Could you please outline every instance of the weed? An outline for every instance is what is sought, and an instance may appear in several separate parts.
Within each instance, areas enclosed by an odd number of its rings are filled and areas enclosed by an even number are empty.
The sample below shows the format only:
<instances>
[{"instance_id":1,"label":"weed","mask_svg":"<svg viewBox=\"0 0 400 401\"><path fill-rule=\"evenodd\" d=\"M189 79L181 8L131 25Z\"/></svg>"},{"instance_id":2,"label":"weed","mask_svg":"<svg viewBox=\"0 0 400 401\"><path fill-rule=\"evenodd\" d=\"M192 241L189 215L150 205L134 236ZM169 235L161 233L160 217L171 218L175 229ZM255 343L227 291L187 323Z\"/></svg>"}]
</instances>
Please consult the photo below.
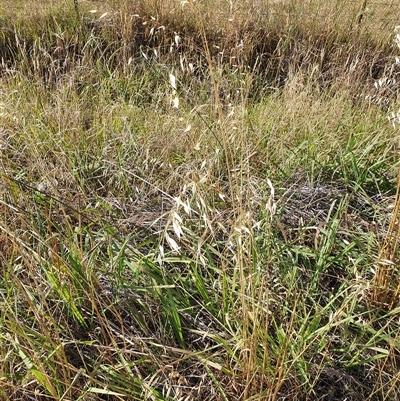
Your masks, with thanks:
<instances>
[{"instance_id":1,"label":"weed","mask_svg":"<svg viewBox=\"0 0 400 401\"><path fill-rule=\"evenodd\" d=\"M0 7L0 271L0 399L70 400L271 400L397 400L399 395L397 245L398 233L398 149L397 98L398 48L392 44L392 27L398 24L398 9L372 1L348 2L299 1L265 2L128 1L14 2L5 0Z\"/></svg>"}]
</instances>

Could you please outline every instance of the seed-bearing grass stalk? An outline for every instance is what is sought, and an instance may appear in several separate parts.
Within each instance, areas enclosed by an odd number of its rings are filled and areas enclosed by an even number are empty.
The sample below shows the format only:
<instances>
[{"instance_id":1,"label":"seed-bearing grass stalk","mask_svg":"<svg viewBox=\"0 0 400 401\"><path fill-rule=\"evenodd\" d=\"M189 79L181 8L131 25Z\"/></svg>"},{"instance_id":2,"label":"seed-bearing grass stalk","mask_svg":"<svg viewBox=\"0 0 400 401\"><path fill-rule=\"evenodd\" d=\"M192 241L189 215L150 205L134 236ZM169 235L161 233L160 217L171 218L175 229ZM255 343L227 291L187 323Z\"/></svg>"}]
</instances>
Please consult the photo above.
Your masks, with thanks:
<instances>
[{"instance_id":1,"label":"seed-bearing grass stalk","mask_svg":"<svg viewBox=\"0 0 400 401\"><path fill-rule=\"evenodd\" d=\"M379 253L378 258L376 272L374 279L373 300L378 303L384 306L390 310L399 305L400 284L399 255L400 223L399 219L400 205L400 170L399 168L397 179L397 186L393 210L391 216L388 229ZM400 36L398 33L398 27L394 29L395 35L394 42L400 50ZM396 125L396 114L392 112L390 119L395 129ZM398 59L396 56L396 63L391 67L395 69ZM382 81L386 82L386 78Z\"/></svg>"},{"instance_id":2,"label":"seed-bearing grass stalk","mask_svg":"<svg viewBox=\"0 0 400 401\"><path fill-rule=\"evenodd\" d=\"M202 36L204 52L207 60L209 76L211 78L214 96L212 105L219 122L219 128L218 132L222 134L217 142L222 144L223 160L227 173L234 216L231 237L236 249L234 258L235 262L232 267L233 271L233 277L225 281L226 277L222 279L227 285L223 290L224 304L228 305L229 312L228 319L232 317L232 312L239 310L238 322L228 322L226 323L240 326L237 331L239 346L238 352L239 356L237 369L243 373L245 386L241 398L245 400L256 392L256 387L260 382L259 378L264 376L259 374L257 350L260 340L258 330L259 320L262 325L264 321L256 302L258 295L264 289L256 285L255 271L257 266L252 229L252 214L250 210L250 205L247 201L243 201L243 194L247 192L243 183L249 176L249 167L247 155L248 147L245 134L246 130L245 126L233 127L224 115L219 88L219 75L212 59L206 32L204 17L197 9L201 25L200 30ZM228 269L221 273L228 276L232 274ZM244 198L248 200L251 196L250 193ZM237 296L237 301L231 296ZM239 127L239 131L236 135L235 132Z\"/></svg>"},{"instance_id":3,"label":"seed-bearing grass stalk","mask_svg":"<svg viewBox=\"0 0 400 401\"><path fill-rule=\"evenodd\" d=\"M391 309L399 304L400 284L400 274L398 265L400 230L399 214L400 210L400 170L397 179L397 186L394 205L388 229L379 253L378 258L375 276L373 282L373 301L389 309Z\"/></svg>"},{"instance_id":4,"label":"seed-bearing grass stalk","mask_svg":"<svg viewBox=\"0 0 400 401\"><path fill-rule=\"evenodd\" d=\"M327 389L360 388L342 381L343 376L366 377L364 398L387 382L386 389L397 385L395 365L397 323L393 314L375 319L363 303L365 267L377 250L363 229L365 205L345 222L344 217L358 207L350 196L338 209L323 209L319 237L314 239L315 226L308 221L302 183L310 178L308 192L323 194L322 181L358 190L366 185L372 192L385 181L381 160L393 161L382 134L382 123L348 100L345 92L335 103L326 87L334 79L352 83L351 74L338 67L356 58L355 69L361 72L365 65L348 33L346 1L336 1L338 11L327 23L298 0L276 6L276 18L269 19L267 6L262 17L247 19L256 2L189 2L175 15L178 2L114 2L108 17L91 21L87 15L78 35L66 28L77 25L72 0L68 14L42 34L40 20L25 20L26 27L18 32L20 62L12 66L31 73L0 81L4 103L0 103L2 168L1 185L1 246L12 248L0 257L7 269L1 283L2 363L10 394L22 392L20 399L41 391L57 399L115 399L260 400L324 398ZM180 109L165 111L165 85L171 64L179 86ZM194 67L190 72L174 64L177 52L168 52L176 34L180 36L179 55ZM298 211L282 194L294 183ZM314 0L311 6L327 13L336 6ZM43 84L42 75L50 65L53 85ZM56 68L62 54L66 57L68 70ZM264 86L274 87L278 81L282 86L270 97ZM304 222L286 222L287 215L301 215ZM329 368L341 374L334 381L326 378ZM266 63L271 67L272 83L263 76ZM40 40L33 44L25 34L34 31ZM309 79L308 59L318 62ZM258 58L257 83L254 79L253 58ZM10 185L8 176L29 186ZM204 104L202 115L188 110ZM182 197L179 211L174 205L177 194ZM342 146L348 138L355 142L353 147ZM382 383L372 377L378 368ZM359 50L371 54L360 40ZM274 186L279 207L274 209ZM319 197L310 207L324 203ZM254 96L253 89L265 97Z\"/></svg>"}]
</instances>

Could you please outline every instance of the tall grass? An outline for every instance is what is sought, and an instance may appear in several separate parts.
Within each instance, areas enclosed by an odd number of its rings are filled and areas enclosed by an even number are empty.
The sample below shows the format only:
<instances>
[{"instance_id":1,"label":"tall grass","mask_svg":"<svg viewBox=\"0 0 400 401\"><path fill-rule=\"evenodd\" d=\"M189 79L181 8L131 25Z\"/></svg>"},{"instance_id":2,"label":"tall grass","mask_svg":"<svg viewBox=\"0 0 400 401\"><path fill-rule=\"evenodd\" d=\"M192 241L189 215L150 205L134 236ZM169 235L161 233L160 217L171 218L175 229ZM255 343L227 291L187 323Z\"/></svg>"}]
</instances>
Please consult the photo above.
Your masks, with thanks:
<instances>
[{"instance_id":1,"label":"tall grass","mask_svg":"<svg viewBox=\"0 0 400 401\"><path fill-rule=\"evenodd\" d=\"M391 123L398 104L396 86L398 49L393 44L393 29L399 17L397 7L373 2L221 2L124 2L126 1L47 3L5 2L1 9L0 148L1 153L0 196L0 261L2 272L0 283L0 390L2 399L73 400L323 400L397 400L399 393L398 354L398 290L396 278L398 127ZM391 270L377 269L377 261L392 266Z\"/></svg>"}]
</instances>

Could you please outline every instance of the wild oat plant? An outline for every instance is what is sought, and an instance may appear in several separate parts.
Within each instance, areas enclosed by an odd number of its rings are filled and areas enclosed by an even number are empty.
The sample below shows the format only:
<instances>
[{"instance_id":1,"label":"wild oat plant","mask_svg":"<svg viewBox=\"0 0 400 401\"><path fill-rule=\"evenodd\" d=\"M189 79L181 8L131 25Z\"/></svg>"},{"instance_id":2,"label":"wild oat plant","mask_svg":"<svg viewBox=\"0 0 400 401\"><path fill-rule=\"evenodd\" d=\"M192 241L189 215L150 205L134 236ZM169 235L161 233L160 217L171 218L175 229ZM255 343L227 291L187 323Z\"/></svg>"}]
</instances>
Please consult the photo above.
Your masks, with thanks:
<instances>
[{"instance_id":1,"label":"wild oat plant","mask_svg":"<svg viewBox=\"0 0 400 401\"><path fill-rule=\"evenodd\" d=\"M4 1L0 6L0 400L213 400L334 400L398 400L400 395L398 318L400 313L398 277L398 118L396 111L398 50L389 39L400 16L398 5L371 1L173 1ZM388 101L374 101L365 94L380 96Z\"/></svg>"}]
</instances>

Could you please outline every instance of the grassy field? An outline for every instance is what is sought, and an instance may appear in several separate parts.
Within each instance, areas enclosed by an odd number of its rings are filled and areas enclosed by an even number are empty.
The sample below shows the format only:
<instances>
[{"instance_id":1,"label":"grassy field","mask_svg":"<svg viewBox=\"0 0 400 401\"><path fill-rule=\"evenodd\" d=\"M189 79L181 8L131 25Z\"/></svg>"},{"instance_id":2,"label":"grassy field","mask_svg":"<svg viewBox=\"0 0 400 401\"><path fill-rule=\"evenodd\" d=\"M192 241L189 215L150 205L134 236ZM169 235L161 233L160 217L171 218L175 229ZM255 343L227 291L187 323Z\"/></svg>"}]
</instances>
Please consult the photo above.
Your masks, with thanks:
<instances>
[{"instance_id":1,"label":"grassy field","mask_svg":"<svg viewBox=\"0 0 400 401\"><path fill-rule=\"evenodd\" d=\"M242 401L315 400L398 400L400 396L400 289L398 255L399 164L400 86L400 10L396 1L292 0L273 1L173 0L46 1L6 0L0 3L0 400L121 400Z\"/></svg>"}]
</instances>

